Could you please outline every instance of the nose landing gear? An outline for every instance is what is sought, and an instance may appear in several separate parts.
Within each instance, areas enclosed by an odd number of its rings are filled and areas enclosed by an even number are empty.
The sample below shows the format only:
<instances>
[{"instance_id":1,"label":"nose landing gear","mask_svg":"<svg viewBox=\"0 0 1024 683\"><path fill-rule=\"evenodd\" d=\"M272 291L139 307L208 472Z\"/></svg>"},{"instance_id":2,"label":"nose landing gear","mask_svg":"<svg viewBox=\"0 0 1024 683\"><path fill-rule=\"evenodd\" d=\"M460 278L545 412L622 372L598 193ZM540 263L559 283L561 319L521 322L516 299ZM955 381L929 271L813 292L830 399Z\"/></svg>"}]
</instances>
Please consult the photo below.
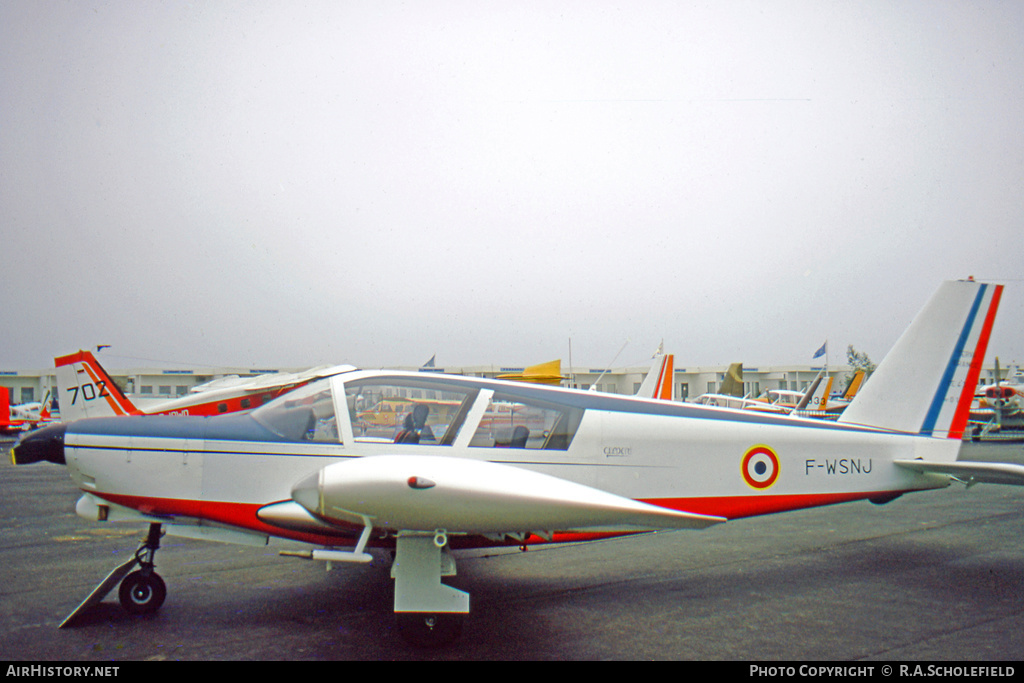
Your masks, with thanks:
<instances>
[{"instance_id":1,"label":"nose landing gear","mask_svg":"<svg viewBox=\"0 0 1024 683\"><path fill-rule=\"evenodd\" d=\"M130 613L135 614L151 613L160 608L166 597L166 586L163 580L154 570L154 555L160 545L161 527L160 523L151 523L147 536L130 560L115 568L58 627L63 628L69 625L81 614L98 603L120 582L119 599L123 608ZM132 571L138 565L138 570Z\"/></svg>"},{"instance_id":2,"label":"nose landing gear","mask_svg":"<svg viewBox=\"0 0 1024 683\"><path fill-rule=\"evenodd\" d=\"M151 524L147 538L135 553L135 561L142 568L129 574L121 582L118 599L125 610L133 614L142 614L156 611L163 603L166 597L166 585L163 580L154 570L154 557L159 545L161 529L159 524Z\"/></svg>"}]
</instances>

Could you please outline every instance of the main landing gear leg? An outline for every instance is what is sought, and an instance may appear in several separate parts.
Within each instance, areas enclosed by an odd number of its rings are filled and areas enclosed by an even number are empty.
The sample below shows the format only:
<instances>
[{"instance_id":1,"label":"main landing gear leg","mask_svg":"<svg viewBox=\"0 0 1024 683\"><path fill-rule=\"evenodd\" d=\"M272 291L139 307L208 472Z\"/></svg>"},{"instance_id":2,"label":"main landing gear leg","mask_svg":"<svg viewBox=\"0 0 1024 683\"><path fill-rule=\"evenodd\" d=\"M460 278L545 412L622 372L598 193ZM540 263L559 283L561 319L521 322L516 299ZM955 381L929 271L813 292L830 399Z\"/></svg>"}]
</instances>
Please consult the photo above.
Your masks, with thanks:
<instances>
[{"instance_id":1,"label":"main landing gear leg","mask_svg":"<svg viewBox=\"0 0 1024 683\"><path fill-rule=\"evenodd\" d=\"M441 583L441 577L455 575L455 564L450 554L444 551L448 538L443 530L430 533L400 531L396 541L396 555L391 574L395 581L395 611L397 624L402 637L415 645L436 647L450 643L460 635L463 621L469 610L469 594Z\"/></svg>"},{"instance_id":2,"label":"main landing gear leg","mask_svg":"<svg viewBox=\"0 0 1024 683\"><path fill-rule=\"evenodd\" d=\"M166 596L166 586L163 580L154 570L154 555L160 545L161 527L160 523L151 523L148 534L131 559L115 568L59 626L61 628L68 626L81 614L104 599L107 594L120 582L119 597L122 606L131 614L141 614L155 611L161 606ZM137 565L141 568L133 572Z\"/></svg>"}]
</instances>

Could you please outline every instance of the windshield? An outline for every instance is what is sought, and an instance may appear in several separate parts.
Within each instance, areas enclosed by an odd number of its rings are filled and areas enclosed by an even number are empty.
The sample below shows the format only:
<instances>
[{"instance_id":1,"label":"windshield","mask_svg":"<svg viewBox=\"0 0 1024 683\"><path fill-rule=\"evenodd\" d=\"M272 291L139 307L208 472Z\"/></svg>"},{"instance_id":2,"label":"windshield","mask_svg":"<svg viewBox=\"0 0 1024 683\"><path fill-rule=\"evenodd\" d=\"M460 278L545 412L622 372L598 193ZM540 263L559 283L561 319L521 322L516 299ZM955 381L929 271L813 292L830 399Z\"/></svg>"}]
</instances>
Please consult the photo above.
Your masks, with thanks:
<instances>
[{"instance_id":1,"label":"windshield","mask_svg":"<svg viewBox=\"0 0 1024 683\"><path fill-rule=\"evenodd\" d=\"M477 394L478 390L434 381L430 378L388 378L384 377L346 383L345 391L356 442L377 442L410 443L424 445L452 445Z\"/></svg>"},{"instance_id":2,"label":"windshield","mask_svg":"<svg viewBox=\"0 0 1024 683\"><path fill-rule=\"evenodd\" d=\"M284 439L296 441L339 442L330 379L325 378L298 388L253 411L251 416L265 427Z\"/></svg>"}]
</instances>

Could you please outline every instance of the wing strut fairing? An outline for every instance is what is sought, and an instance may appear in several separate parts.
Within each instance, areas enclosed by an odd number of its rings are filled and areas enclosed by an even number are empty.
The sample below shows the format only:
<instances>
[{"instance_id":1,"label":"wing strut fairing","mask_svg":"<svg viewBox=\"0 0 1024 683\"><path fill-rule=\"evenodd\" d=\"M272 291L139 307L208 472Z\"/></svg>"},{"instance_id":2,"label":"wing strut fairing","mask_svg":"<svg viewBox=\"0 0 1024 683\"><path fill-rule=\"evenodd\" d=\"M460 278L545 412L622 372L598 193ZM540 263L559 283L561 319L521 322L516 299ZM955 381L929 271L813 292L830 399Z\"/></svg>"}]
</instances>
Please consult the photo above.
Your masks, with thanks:
<instances>
[{"instance_id":1,"label":"wing strut fairing","mask_svg":"<svg viewBox=\"0 0 1024 683\"><path fill-rule=\"evenodd\" d=\"M627 528L632 529L703 528L723 522L724 518L677 511L637 501L566 480L506 464L440 456L374 456L343 461L327 466L293 486L292 498L316 517L330 522L355 523L369 517L375 526L395 530L446 530L450 533L544 532L589 529Z\"/></svg>"}]
</instances>

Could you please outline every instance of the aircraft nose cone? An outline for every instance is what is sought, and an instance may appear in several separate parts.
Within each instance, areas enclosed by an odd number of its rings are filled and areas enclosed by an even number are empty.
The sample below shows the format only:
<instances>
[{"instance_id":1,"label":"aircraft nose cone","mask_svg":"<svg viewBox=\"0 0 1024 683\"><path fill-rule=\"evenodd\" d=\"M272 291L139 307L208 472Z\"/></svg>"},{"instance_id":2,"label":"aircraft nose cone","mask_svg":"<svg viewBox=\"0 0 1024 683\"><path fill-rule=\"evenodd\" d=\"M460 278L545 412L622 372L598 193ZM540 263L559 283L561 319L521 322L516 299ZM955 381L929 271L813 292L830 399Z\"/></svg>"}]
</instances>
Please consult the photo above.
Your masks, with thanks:
<instances>
[{"instance_id":1,"label":"aircraft nose cone","mask_svg":"<svg viewBox=\"0 0 1024 683\"><path fill-rule=\"evenodd\" d=\"M320 472L317 472L296 483L292 489L292 498L310 512L314 514L320 514L322 510L321 497Z\"/></svg>"},{"instance_id":2,"label":"aircraft nose cone","mask_svg":"<svg viewBox=\"0 0 1024 683\"><path fill-rule=\"evenodd\" d=\"M64 439L67 426L62 423L56 423L23 435L12 449L12 460L15 465L29 464L44 461L62 465L66 464L64 453Z\"/></svg>"}]
</instances>

